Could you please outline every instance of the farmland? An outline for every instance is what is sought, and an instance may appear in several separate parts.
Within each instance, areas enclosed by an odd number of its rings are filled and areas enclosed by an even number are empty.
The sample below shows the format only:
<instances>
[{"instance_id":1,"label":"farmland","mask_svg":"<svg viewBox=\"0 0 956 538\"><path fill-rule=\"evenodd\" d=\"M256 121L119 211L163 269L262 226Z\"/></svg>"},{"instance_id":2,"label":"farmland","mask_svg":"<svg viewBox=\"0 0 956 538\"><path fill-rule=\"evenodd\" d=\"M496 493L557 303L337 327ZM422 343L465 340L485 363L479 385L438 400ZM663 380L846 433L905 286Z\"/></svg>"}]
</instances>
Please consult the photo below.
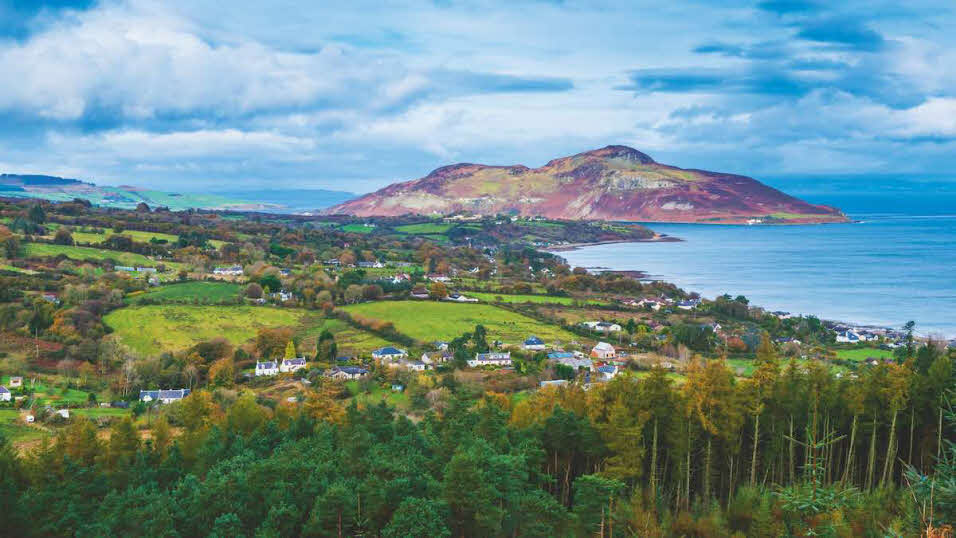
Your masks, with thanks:
<instances>
[{"instance_id":1,"label":"farmland","mask_svg":"<svg viewBox=\"0 0 956 538\"><path fill-rule=\"evenodd\" d=\"M485 292L464 292L468 296L474 297L485 302L518 303L552 304L571 305L580 303L589 304L605 304L607 303L595 300L558 296L522 294L501 294Z\"/></svg>"},{"instance_id":2,"label":"farmland","mask_svg":"<svg viewBox=\"0 0 956 538\"><path fill-rule=\"evenodd\" d=\"M402 233L408 234L423 235L434 234L438 235L443 234L453 227L453 224L439 223L422 223L418 224L414 224L395 227L395 230Z\"/></svg>"},{"instance_id":3,"label":"farmland","mask_svg":"<svg viewBox=\"0 0 956 538\"><path fill-rule=\"evenodd\" d=\"M36 243L28 243L23 246L25 257L52 257L63 255L76 261L90 260L101 261L110 259L121 265L154 267L160 263L140 254L89 247ZM162 262L169 267L178 267L182 265L172 262Z\"/></svg>"},{"instance_id":4,"label":"farmland","mask_svg":"<svg viewBox=\"0 0 956 538\"><path fill-rule=\"evenodd\" d=\"M574 338L572 334L562 329L495 306L483 304L458 304L445 302L387 301L360 304L344 307L349 313L365 318L385 320L393 323L397 330L413 338L424 341L453 338L470 331L478 324L484 325L491 339L499 339L506 343L519 343L532 334L548 341L568 341Z\"/></svg>"},{"instance_id":5,"label":"farmland","mask_svg":"<svg viewBox=\"0 0 956 538\"><path fill-rule=\"evenodd\" d=\"M240 344L254 337L259 328L270 327L297 326L306 314L304 310L248 306L149 305L124 308L112 312L104 318L104 322L113 329L121 342L141 354L154 355L166 351L178 351L186 349L199 342L216 338L224 338L233 344Z\"/></svg>"},{"instance_id":6,"label":"farmland","mask_svg":"<svg viewBox=\"0 0 956 538\"><path fill-rule=\"evenodd\" d=\"M870 358L885 359L894 357L893 351L874 348L855 348L851 349L844 349L836 350L836 357L839 359L857 362L861 362Z\"/></svg>"},{"instance_id":7,"label":"farmland","mask_svg":"<svg viewBox=\"0 0 956 538\"><path fill-rule=\"evenodd\" d=\"M215 304L235 300L242 288L237 284L225 282L212 282L194 281L190 282L171 284L151 289L147 292L132 296L130 300L134 304L144 299L156 302L171 303L200 303Z\"/></svg>"}]
</instances>

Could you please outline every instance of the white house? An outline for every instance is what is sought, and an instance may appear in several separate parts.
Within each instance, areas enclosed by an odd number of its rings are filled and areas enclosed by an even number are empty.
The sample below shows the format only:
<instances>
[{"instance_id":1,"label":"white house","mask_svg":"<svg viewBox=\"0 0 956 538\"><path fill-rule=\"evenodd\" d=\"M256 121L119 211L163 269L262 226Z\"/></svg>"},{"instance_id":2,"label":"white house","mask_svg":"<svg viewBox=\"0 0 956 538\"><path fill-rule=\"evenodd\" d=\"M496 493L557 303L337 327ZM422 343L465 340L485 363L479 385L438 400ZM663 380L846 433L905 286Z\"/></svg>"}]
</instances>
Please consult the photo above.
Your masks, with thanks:
<instances>
[{"instance_id":1,"label":"white house","mask_svg":"<svg viewBox=\"0 0 956 538\"><path fill-rule=\"evenodd\" d=\"M415 371L424 371L428 369L428 365L423 361L409 361L405 359L401 360L388 363L388 368L404 368L408 370Z\"/></svg>"},{"instance_id":2,"label":"white house","mask_svg":"<svg viewBox=\"0 0 956 538\"><path fill-rule=\"evenodd\" d=\"M611 380L616 376L618 372L618 368L613 365L606 365L598 368L597 370L598 374L602 380L607 381Z\"/></svg>"},{"instance_id":3,"label":"white house","mask_svg":"<svg viewBox=\"0 0 956 538\"><path fill-rule=\"evenodd\" d=\"M592 330L606 332L606 333L613 332L618 332L622 330L622 328L619 324L602 321L591 321L587 322L583 322L582 325Z\"/></svg>"},{"instance_id":4,"label":"white house","mask_svg":"<svg viewBox=\"0 0 956 538\"><path fill-rule=\"evenodd\" d=\"M243 270L242 266L238 265L228 267L218 267L214 268L213 273L214 275L225 276L243 276Z\"/></svg>"},{"instance_id":5,"label":"white house","mask_svg":"<svg viewBox=\"0 0 956 538\"><path fill-rule=\"evenodd\" d=\"M644 298L637 302L635 306L642 307L648 307L655 311L661 310L662 302L656 299L652 298Z\"/></svg>"},{"instance_id":6,"label":"white house","mask_svg":"<svg viewBox=\"0 0 956 538\"><path fill-rule=\"evenodd\" d=\"M539 383L540 388L550 387L565 386L568 384L568 381L564 379L558 379L556 380L544 380Z\"/></svg>"},{"instance_id":7,"label":"white house","mask_svg":"<svg viewBox=\"0 0 956 538\"><path fill-rule=\"evenodd\" d=\"M452 359L453 359L453 354L447 351L440 351L438 352L427 352L422 354L420 361L427 365L442 364Z\"/></svg>"},{"instance_id":8,"label":"white house","mask_svg":"<svg viewBox=\"0 0 956 538\"><path fill-rule=\"evenodd\" d=\"M582 368L591 369L593 365L591 360L586 358L580 358L574 357L572 353L568 353L569 356L563 356L555 358L549 360L555 364L559 364L573 368L574 370L578 370Z\"/></svg>"},{"instance_id":9,"label":"white house","mask_svg":"<svg viewBox=\"0 0 956 538\"><path fill-rule=\"evenodd\" d=\"M403 349L399 349L391 346L387 346L382 348L374 350L372 353L372 358L376 360L389 361L399 360L408 357L407 351Z\"/></svg>"},{"instance_id":10,"label":"white house","mask_svg":"<svg viewBox=\"0 0 956 538\"><path fill-rule=\"evenodd\" d=\"M611 344L604 342L600 342L593 347L590 353L590 357L597 359L613 359L616 355L616 350Z\"/></svg>"},{"instance_id":11,"label":"white house","mask_svg":"<svg viewBox=\"0 0 956 538\"><path fill-rule=\"evenodd\" d=\"M332 379L345 380L359 379L368 375L368 370L360 367L352 366L347 366L343 367L334 367L326 372L326 376L332 378Z\"/></svg>"},{"instance_id":12,"label":"white house","mask_svg":"<svg viewBox=\"0 0 956 538\"><path fill-rule=\"evenodd\" d=\"M24 416L24 421L29 424L34 423L35 419L34 415L30 414Z\"/></svg>"},{"instance_id":13,"label":"white house","mask_svg":"<svg viewBox=\"0 0 956 538\"><path fill-rule=\"evenodd\" d=\"M510 356L510 352L490 352L488 353L480 353L476 354L475 358L467 361L468 367L489 366L512 366L512 361Z\"/></svg>"},{"instance_id":14,"label":"white house","mask_svg":"<svg viewBox=\"0 0 956 538\"><path fill-rule=\"evenodd\" d=\"M677 305L679 309L686 310L692 310L700 305L700 299L689 299L691 300L680 301Z\"/></svg>"},{"instance_id":15,"label":"white house","mask_svg":"<svg viewBox=\"0 0 956 538\"><path fill-rule=\"evenodd\" d=\"M426 277L427 280L434 282L450 282L451 278L446 275L442 274L428 274Z\"/></svg>"},{"instance_id":16,"label":"white house","mask_svg":"<svg viewBox=\"0 0 956 538\"><path fill-rule=\"evenodd\" d=\"M255 369L255 376L273 376L279 374L279 368L276 362L272 361L262 362L257 361Z\"/></svg>"},{"instance_id":17,"label":"white house","mask_svg":"<svg viewBox=\"0 0 956 538\"><path fill-rule=\"evenodd\" d=\"M836 338L836 342L841 343L857 343L861 341L860 335L854 331L848 330L837 334Z\"/></svg>"},{"instance_id":18,"label":"white house","mask_svg":"<svg viewBox=\"0 0 956 538\"><path fill-rule=\"evenodd\" d=\"M163 390L140 390L140 400L147 403L156 401L161 403L166 404L181 400L190 394L190 389L167 389Z\"/></svg>"},{"instance_id":19,"label":"white house","mask_svg":"<svg viewBox=\"0 0 956 538\"><path fill-rule=\"evenodd\" d=\"M479 299L475 298L470 298L457 293L453 293L449 295L443 300L464 303L477 303Z\"/></svg>"},{"instance_id":20,"label":"white house","mask_svg":"<svg viewBox=\"0 0 956 538\"><path fill-rule=\"evenodd\" d=\"M60 409L55 411L56 415L60 416L61 418L68 419L70 418L70 413L68 409Z\"/></svg>"},{"instance_id":21,"label":"white house","mask_svg":"<svg viewBox=\"0 0 956 538\"><path fill-rule=\"evenodd\" d=\"M524 341L523 346L524 350L529 350L540 351L546 349L545 343L540 339L536 336L533 335Z\"/></svg>"},{"instance_id":22,"label":"white house","mask_svg":"<svg viewBox=\"0 0 956 538\"><path fill-rule=\"evenodd\" d=\"M0 401L11 401L12 397L11 392L4 386L0 386Z\"/></svg>"},{"instance_id":23,"label":"white house","mask_svg":"<svg viewBox=\"0 0 956 538\"><path fill-rule=\"evenodd\" d=\"M290 359L283 359L279 366L279 371L283 373L295 372L306 367L306 359L302 357Z\"/></svg>"},{"instance_id":24,"label":"white house","mask_svg":"<svg viewBox=\"0 0 956 538\"><path fill-rule=\"evenodd\" d=\"M10 379L10 388L18 388L22 387L23 383L23 378L20 376L12 376Z\"/></svg>"}]
</instances>

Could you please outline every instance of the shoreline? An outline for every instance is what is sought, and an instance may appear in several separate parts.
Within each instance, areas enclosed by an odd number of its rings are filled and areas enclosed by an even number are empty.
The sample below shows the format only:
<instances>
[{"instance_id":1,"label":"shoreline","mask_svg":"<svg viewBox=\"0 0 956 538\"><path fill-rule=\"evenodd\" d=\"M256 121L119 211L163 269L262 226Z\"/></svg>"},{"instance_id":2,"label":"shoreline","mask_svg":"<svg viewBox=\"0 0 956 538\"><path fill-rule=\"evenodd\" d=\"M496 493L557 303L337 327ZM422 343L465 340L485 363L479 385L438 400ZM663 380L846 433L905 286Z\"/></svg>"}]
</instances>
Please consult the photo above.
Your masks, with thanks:
<instances>
[{"instance_id":1,"label":"shoreline","mask_svg":"<svg viewBox=\"0 0 956 538\"><path fill-rule=\"evenodd\" d=\"M676 242L682 242L683 239L665 234L659 234L655 233L654 237L646 239L629 239L611 240L591 242L573 243L564 244L551 247L540 248L541 251L554 253L559 252L575 251L587 247L611 244L636 243Z\"/></svg>"}]
</instances>

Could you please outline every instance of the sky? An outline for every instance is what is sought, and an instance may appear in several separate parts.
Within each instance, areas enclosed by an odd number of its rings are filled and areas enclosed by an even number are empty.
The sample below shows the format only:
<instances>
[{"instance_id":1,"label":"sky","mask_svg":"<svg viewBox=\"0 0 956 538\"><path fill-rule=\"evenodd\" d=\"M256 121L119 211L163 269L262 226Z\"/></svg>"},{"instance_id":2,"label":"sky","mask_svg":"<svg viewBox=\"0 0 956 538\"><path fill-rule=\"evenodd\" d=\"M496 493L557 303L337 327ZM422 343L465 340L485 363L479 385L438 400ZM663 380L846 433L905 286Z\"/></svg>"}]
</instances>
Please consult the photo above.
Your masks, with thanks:
<instances>
[{"instance_id":1,"label":"sky","mask_svg":"<svg viewBox=\"0 0 956 538\"><path fill-rule=\"evenodd\" d=\"M108 184L129 184L167 190L208 190L287 187L367 192L393 182L417 178L442 165L458 162L539 166L554 158L612 144L631 145L664 163L755 176L878 174L947 174L956 151L956 4L951 1L811 1L807 0L628 2L557 0L490 0L266 2L241 0L0 0L0 172L54 174Z\"/></svg>"}]
</instances>

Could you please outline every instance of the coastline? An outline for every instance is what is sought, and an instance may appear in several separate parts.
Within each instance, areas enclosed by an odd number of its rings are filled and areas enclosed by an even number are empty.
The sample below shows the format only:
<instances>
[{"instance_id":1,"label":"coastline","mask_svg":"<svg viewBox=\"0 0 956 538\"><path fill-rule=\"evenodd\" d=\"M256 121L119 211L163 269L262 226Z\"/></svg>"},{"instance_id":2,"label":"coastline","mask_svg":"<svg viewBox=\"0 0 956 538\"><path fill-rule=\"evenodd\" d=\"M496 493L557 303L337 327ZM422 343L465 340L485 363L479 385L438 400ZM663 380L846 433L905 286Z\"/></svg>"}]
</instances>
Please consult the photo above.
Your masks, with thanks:
<instances>
[{"instance_id":1,"label":"coastline","mask_svg":"<svg viewBox=\"0 0 956 538\"><path fill-rule=\"evenodd\" d=\"M540 248L539 250L552 253L574 251L586 247L611 244L636 243L651 243L674 242L682 242L683 239L665 234L659 234L655 233L654 237L646 239L626 239L576 243L570 243L549 247Z\"/></svg>"}]
</instances>

